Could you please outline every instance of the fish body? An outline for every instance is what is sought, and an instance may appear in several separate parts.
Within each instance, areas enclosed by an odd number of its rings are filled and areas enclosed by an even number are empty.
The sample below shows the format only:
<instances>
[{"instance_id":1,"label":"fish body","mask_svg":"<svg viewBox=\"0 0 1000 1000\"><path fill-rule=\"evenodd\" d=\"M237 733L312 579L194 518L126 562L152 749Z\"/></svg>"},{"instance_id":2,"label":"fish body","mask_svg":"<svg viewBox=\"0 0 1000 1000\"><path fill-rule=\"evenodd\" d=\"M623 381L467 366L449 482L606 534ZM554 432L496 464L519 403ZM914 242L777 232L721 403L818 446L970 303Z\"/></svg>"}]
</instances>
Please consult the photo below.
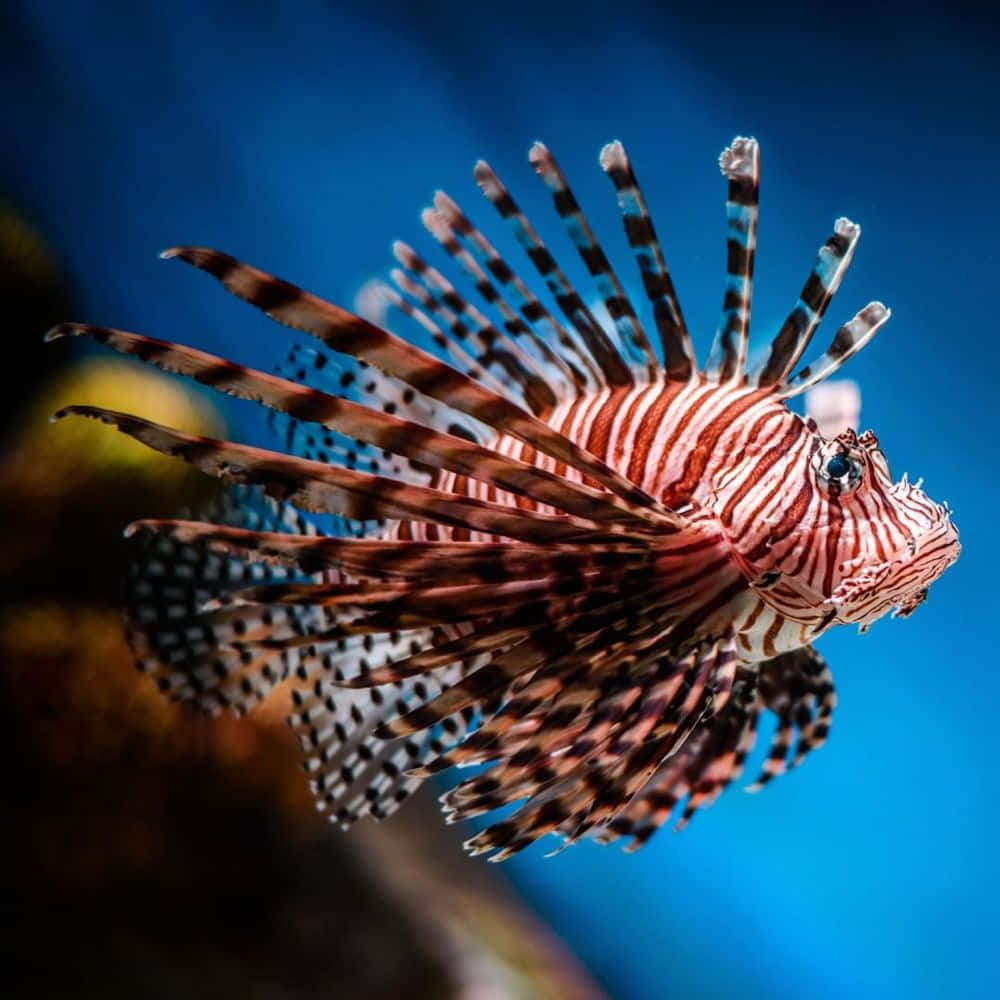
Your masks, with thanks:
<instances>
[{"instance_id":1,"label":"fish body","mask_svg":"<svg viewBox=\"0 0 1000 1000\"><path fill-rule=\"evenodd\" d=\"M65 323L51 334L85 336L273 410L284 453L203 437L95 407L70 407L236 485L203 520L139 521L148 534L128 587L129 631L138 659L166 693L210 711L248 709L287 677L293 684L292 727L299 735L318 806L345 827L364 815L387 816L428 776L456 765L491 764L442 797L448 819L467 819L519 801L519 810L469 840L469 850L500 860L547 834L644 843L682 801L681 826L740 774L764 710L779 718L758 788L825 741L836 699L830 671L811 643L829 627L912 613L960 550L950 512L904 478L895 484L873 432L824 435L786 402L828 377L873 337L890 313L875 301L838 329L825 355L794 373L854 254L860 227L839 218L789 315L759 365L747 366L759 179L759 146L741 137L719 159L727 180L727 267L722 320L706 365L700 366L641 190L621 143L606 146L600 161L613 186L656 330L651 337L547 148L536 143L529 157L594 282L604 317L577 292L495 172L479 162L475 179L525 251L560 315L554 314L450 197L438 192L422 221L484 303L481 308L406 243L393 246L399 266L379 295L433 338L439 355L428 354L384 328L217 251L181 247L167 253L212 274L234 293L319 342L294 346L274 376L181 345L104 327ZM339 514L343 531L323 536L306 516L311 512Z\"/></svg>"},{"instance_id":2,"label":"fish body","mask_svg":"<svg viewBox=\"0 0 1000 1000\"><path fill-rule=\"evenodd\" d=\"M879 587L893 566L917 565L917 538L923 551L939 547L942 572L954 553L957 533L946 511L917 488L894 484L876 438L846 433L829 442L771 391L738 384L720 384L699 375L682 382L665 378L578 396L559 404L548 418L550 425L673 510L695 509L712 513L711 523L726 538L744 586L711 619L704 610L698 615L708 633L719 619L730 623L745 661L755 662L805 646L833 625L851 622L869 624L894 607L903 607L924 589L903 579L891 587ZM822 465L839 453L864 466L860 496L840 492L835 506L823 484ZM438 489L517 507L518 496L473 479L446 472L434 480ZM586 475L547 456L531 456L525 443L507 435L489 442L496 453L533 461L571 481L584 482ZM389 526L391 538L458 538L457 532L422 521ZM702 595L708 603L727 578L715 569L705 574ZM481 533L461 533L463 539L485 542L496 538ZM556 513L550 505L530 504L532 509Z\"/></svg>"}]
</instances>

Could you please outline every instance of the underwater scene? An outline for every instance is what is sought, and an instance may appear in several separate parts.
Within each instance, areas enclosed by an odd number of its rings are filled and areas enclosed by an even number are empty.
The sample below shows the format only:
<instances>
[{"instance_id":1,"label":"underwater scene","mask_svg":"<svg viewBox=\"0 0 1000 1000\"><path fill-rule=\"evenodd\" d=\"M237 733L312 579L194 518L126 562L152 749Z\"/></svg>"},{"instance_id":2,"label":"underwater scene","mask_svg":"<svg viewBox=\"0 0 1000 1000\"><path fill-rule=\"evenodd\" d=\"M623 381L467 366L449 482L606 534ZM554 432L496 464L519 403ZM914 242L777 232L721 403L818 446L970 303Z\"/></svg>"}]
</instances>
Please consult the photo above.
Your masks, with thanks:
<instances>
[{"instance_id":1,"label":"underwater scene","mask_svg":"<svg viewBox=\"0 0 1000 1000\"><path fill-rule=\"evenodd\" d=\"M993 997L999 875L991 703L1000 698L992 590L996 559L995 337L997 24L974 9L654 9L645 5L191 4L169 6L14 3L3 16L4 148L0 178L0 268L8 311L0 488L0 709L13 763L5 838L10 993L16 996L547 998Z\"/></svg>"}]
</instances>

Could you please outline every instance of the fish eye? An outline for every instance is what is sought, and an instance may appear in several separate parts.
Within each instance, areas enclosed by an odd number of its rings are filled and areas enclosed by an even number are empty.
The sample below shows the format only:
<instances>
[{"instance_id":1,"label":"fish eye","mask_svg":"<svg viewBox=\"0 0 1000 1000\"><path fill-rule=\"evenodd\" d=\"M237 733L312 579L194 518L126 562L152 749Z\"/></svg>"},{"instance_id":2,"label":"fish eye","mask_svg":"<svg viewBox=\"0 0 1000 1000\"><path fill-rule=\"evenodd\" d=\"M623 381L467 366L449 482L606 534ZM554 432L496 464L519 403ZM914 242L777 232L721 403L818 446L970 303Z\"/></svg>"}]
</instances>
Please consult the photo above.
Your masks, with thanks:
<instances>
[{"instance_id":1,"label":"fish eye","mask_svg":"<svg viewBox=\"0 0 1000 1000\"><path fill-rule=\"evenodd\" d=\"M841 495L854 490L860 485L864 477L864 467L859 458L847 451L839 450L820 460L818 467L819 477L827 489L835 495Z\"/></svg>"},{"instance_id":2,"label":"fish eye","mask_svg":"<svg viewBox=\"0 0 1000 1000\"><path fill-rule=\"evenodd\" d=\"M830 458L826 465L826 472L828 477L832 479L840 479L847 475L851 470L851 463L845 455L841 454L837 454Z\"/></svg>"}]
</instances>

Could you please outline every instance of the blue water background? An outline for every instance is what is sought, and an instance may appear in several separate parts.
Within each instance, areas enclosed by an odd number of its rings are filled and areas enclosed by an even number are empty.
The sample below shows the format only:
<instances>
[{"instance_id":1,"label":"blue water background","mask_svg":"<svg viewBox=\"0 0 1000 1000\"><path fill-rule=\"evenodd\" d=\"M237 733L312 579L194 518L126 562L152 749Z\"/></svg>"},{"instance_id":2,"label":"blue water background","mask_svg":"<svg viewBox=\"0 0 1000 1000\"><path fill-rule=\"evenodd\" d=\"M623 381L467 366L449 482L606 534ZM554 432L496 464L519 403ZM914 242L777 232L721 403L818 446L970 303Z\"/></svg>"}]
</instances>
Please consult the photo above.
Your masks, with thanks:
<instances>
[{"instance_id":1,"label":"blue water background","mask_svg":"<svg viewBox=\"0 0 1000 1000\"><path fill-rule=\"evenodd\" d=\"M842 629L819 644L833 665L841 700L830 743L801 769L754 798L733 790L680 837L663 832L638 856L585 844L548 861L537 848L507 865L509 876L616 997L995 997L998 869L997 672L997 308L997 29L985 15L882 8L771 11L703 5L702 14L652 14L641 4L503 7L372 7L354 15L323 4L178 2L162 5L14 3L5 16L0 67L4 83L2 192L28 211L60 253L85 319L174 339L266 366L286 344L283 332L194 272L155 256L174 241L219 247L348 305L366 278L387 271L390 240L398 235L432 252L417 215L437 185L446 188L509 249L470 175L474 159L486 156L578 277L544 190L525 160L530 141L542 137L556 154L622 274L634 274L598 151L609 138L625 140L654 212L687 317L705 351L721 306L724 259L724 187L714 157L736 133L761 139L764 170L754 325L761 339L782 320L835 216L845 213L865 228L855 264L831 310L830 331L873 297L892 305L893 321L847 369L863 388L862 426L875 428L896 471L925 476L930 494L953 504L966 551L912 620L878 624L866 638ZM228 409L243 439L266 441L264 424L252 410Z\"/></svg>"}]
</instances>

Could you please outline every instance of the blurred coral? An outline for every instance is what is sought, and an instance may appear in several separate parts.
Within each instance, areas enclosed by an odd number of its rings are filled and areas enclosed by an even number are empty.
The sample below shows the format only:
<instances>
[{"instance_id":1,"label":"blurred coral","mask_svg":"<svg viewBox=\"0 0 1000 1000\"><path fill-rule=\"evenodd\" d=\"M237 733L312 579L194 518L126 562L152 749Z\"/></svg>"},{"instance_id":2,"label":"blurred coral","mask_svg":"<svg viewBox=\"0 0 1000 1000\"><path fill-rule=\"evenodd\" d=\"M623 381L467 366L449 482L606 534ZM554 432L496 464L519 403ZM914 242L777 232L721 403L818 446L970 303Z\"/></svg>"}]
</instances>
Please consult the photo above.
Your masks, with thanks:
<instances>
[{"instance_id":1,"label":"blurred coral","mask_svg":"<svg viewBox=\"0 0 1000 1000\"><path fill-rule=\"evenodd\" d=\"M209 498L217 486L195 471L89 421L50 422L51 414L69 402L97 402L123 409L140 409L155 419L175 421L185 429L203 433L221 432L224 424L216 410L181 383L120 360L84 358L50 377L23 411L23 418L8 435L6 459L0 469L0 598L23 600L27 595L70 595L84 593L114 603L124 571L127 549L120 537L123 526L136 517L177 512L180 508Z\"/></svg>"},{"instance_id":2,"label":"blurred coral","mask_svg":"<svg viewBox=\"0 0 1000 1000\"><path fill-rule=\"evenodd\" d=\"M104 997L200 995L261 997L568 998L600 995L551 933L523 908L497 872L461 855L454 832L428 816L435 806L426 794L381 828L370 824L343 836L315 813L294 739L284 723L288 699L279 692L245 721L226 716L212 721L165 701L148 678L136 672L116 603L130 553L121 528L135 517L173 514L208 500L217 486L191 469L89 421L49 424L49 414L71 401L131 410L194 432L221 434L222 419L205 397L178 381L129 363L92 356L73 361L45 379L8 431L0 481L0 723L16 773L9 783L5 873L18 916L9 933L24 996L62 996L71 990ZM24 265L29 272L43 250L27 241Z\"/></svg>"},{"instance_id":3,"label":"blurred coral","mask_svg":"<svg viewBox=\"0 0 1000 1000\"><path fill-rule=\"evenodd\" d=\"M184 430L213 435L225 434L225 426L217 410L182 382L121 359L87 358L65 369L45 385L26 411L15 444L13 456L21 486L57 497L60 491L78 493L93 482L106 488L110 480L125 479L133 490L186 490L204 479L185 465L155 452L124 435L110 434L98 424L84 421L51 422L51 415L70 402L96 404L131 412L139 409L153 421L168 421Z\"/></svg>"}]
</instances>

